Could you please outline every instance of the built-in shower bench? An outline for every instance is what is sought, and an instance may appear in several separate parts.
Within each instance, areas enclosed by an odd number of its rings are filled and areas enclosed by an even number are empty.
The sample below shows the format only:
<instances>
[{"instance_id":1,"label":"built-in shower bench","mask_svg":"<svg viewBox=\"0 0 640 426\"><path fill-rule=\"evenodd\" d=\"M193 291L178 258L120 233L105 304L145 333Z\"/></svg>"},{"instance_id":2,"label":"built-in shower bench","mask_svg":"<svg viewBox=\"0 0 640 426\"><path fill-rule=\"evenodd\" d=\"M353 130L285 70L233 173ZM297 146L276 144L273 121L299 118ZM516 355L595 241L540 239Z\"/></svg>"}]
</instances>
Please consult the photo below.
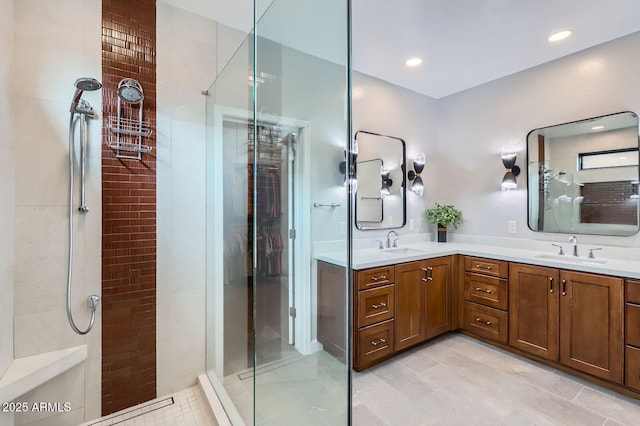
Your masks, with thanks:
<instances>
[{"instance_id":1,"label":"built-in shower bench","mask_svg":"<svg viewBox=\"0 0 640 426\"><path fill-rule=\"evenodd\" d=\"M21 358L14 359L3 376L0 379L0 402L8 402L32 390L81 363L87 359L87 345L82 345L74 347Z\"/></svg>"}]
</instances>

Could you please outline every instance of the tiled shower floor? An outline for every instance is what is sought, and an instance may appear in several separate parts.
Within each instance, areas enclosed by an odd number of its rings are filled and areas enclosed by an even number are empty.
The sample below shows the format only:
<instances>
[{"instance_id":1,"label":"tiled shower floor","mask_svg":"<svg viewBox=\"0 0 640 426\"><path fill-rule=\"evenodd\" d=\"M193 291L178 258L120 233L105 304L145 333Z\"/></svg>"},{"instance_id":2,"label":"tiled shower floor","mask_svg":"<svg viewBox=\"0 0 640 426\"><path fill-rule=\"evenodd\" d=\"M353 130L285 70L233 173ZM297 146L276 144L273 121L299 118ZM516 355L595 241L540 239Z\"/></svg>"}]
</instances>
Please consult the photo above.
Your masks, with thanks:
<instances>
[{"instance_id":1,"label":"tiled shower floor","mask_svg":"<svg viewBox=\"0 0 640 426\"><path fill-rule=\"evenodd\" d=\"M130 426L216 426L217 424L210 413L207 403L198 387L194 386L174 394L156 399L140 405L85 423L80 426L109 426L113 425Z\"/></svg>"}]
</instances>

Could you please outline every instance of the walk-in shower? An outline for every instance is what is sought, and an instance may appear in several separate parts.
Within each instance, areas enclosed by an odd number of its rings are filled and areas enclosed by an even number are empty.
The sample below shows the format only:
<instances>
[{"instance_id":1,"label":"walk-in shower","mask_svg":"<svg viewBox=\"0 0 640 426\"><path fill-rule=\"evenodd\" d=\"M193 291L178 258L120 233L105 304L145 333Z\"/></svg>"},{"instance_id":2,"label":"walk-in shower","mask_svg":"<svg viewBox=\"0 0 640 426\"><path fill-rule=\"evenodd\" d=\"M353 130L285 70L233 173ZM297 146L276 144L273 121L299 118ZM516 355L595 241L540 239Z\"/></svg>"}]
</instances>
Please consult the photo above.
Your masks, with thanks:
<instances>
[{"instance_id":1,"label":"walk-in shower","mask_svg":"<svg viewBox=\"0 0 640 426\"><path fill-rule=\"evenodd\" d=\"M73 266L73 213L74 199L73 195L74 187L74 159L76 155L75 144L75 124L79 122L80 168L80 177L79 181L80 193L80 203L77 210L84 214L89 212L85 198L85 182L87 139L87 118L94 118L94 111L90 104L82 98L83 92L99 90L102 86L100 82L93 78L84 77L75 81L76 90L70 108L69 137L69 194L68 217L68 259L66 304L68 321L72 329L77 333L83 335L88 333L94 325L97 306L100 299L99 295L90 295L87 300L91 315L90 323L86 329L82 330L75 325L71 309L72 270Z\"/></svg>"}]
</instances>

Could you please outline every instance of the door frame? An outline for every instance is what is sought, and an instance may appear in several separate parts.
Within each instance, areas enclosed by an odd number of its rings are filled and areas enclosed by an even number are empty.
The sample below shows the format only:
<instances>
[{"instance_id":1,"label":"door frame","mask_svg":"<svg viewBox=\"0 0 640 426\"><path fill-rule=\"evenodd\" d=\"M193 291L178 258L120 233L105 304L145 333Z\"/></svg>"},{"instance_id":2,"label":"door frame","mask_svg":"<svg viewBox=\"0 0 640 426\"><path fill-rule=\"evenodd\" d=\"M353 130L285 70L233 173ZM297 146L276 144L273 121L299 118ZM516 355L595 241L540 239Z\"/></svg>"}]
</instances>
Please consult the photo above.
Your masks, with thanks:
<instances>
[{"instance_id":1,"label":"door frame","mask_svg":"<svg viewBox=\"0 0 640 426\"><path fill-rule=\"evenodd\" d=\"M312 314L311 273L311 185L310 168L311 164L309 144L310 140L310 122L302 120L269 114L259 113L256 122L270 124L277 117L277 126L296 131L296 155L292 172L296 183L293 196L295 207L292 219L296 226L296 238L291 241L290 246L294 252L293 279L294 306L296 310L294 333L295 348L302 354L306 355L316 351L318 346L311 339ZM223 221L222 215L215 215L212 219L213 229L206 231L212 235L213 255L207 263L209 270L208 274L213 285L214 318L211 319L214 325L213 345L215 371L222 371L224 351L223 345L224 329L224 294L223 283L224 263L222 255L224 246L222 237ZM215 142L223 140L223 122L228 121L249 124L254 120L250 111L224 106L214 106L213 143L209 144L213 149L213 171L211 179L212 190L207 198L218 212L224 209L223 192L223 144Z\"/></svg>"}]
</instances>

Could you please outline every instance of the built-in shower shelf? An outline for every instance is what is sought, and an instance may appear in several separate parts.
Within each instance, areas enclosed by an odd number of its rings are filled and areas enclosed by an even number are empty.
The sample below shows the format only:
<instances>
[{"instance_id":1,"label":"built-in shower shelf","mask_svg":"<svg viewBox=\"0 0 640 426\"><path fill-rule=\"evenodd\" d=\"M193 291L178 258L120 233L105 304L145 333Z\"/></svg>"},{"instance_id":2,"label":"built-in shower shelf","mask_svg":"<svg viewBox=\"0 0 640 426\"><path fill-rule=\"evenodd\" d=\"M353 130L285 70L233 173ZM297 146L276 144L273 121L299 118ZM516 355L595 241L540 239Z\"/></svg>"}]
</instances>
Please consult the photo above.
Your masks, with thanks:
<instances>
[{"instance_id":1,"label":"built-in shower shelf","mask_svg":"<svg viewBox=\"0 0 640 426\"><path fill-rule=\"evenodd\" d=\"M14 359L3 376L0 379L0 401L11 401L20 396L36 388L55 377L67 371L77 365L83 362L87 359L87 345L82 345L76 347L20 358Z\"/></svg>"}]
</instances>

